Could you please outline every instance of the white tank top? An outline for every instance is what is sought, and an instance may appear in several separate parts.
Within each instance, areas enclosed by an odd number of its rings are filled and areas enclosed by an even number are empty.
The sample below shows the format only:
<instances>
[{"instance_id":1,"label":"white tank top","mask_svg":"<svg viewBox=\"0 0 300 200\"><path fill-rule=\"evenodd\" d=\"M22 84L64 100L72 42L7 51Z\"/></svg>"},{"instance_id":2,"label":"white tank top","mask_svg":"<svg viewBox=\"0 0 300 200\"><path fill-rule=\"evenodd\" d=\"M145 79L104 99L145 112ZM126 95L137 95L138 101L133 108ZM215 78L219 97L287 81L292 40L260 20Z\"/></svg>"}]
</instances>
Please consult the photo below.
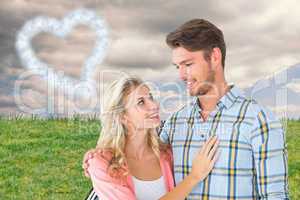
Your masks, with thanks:
<instances>
[{"instance_id":1,"label":"white tank top","mask_svg":"<svg viewBox=\"0 0 300 200\"><path fill-rule=\"evenodd\" d=\"M164 177L162 176L158 179L151 181L145 181L135 178L137 177L132 176L133 183L135 188L135 192L137 200L154 200L158 199L168 192L167 191L165 184Z\"/></svg>"}]
</instances>

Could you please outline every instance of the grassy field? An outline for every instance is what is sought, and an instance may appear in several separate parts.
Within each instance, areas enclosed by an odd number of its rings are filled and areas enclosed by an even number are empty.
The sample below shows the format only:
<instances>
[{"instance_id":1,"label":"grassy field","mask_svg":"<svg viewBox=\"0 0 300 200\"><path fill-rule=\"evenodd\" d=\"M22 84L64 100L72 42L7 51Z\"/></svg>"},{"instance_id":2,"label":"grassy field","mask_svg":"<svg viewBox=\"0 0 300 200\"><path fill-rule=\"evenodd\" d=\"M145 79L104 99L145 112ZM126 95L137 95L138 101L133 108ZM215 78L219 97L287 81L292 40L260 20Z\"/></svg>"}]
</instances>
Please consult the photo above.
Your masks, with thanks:
<instances>
[{"instance_id":1,"label":"grassy field","mask_svg":"<svg viewBox=\"0 0 300 200\"><path fill-rule=\"evenodd\" d=\"M296 200L300 199L300 192L299 188L300 182L300 121L288 121L287 126L287 137L286 135L288 150L288 154L289 174L290 196L292 200Z\"/></svg>"},{"instance_id":2,"label":"grassy field","mask_svg":"<svg viewBox=\"0 0 300 200\"><path fill-rule=\"evenodd\" d=\"M85 178L82 172L81 163L82 158L86 150L95 146L100 128L100 123L95 120L88 120L86 121L75 118L71 120L62 120L16 119L12 120L0 119L0 200L42 200L46 199L53 200L79 200L84 199L91 186L89 179ZM291 199L300 199L300 191L298 190L300 183L300 121L288 121L287 126L287 138L289 157L289 173L290 193Z\"/></svg>"},{"instance_id":3,"label":"grassy field","mask_svg":"<svg viewBox=\"0 0 300 200\"><path fill-rule=\"evenodd\" d=\"M99 134L100 126L98 121L80 121L79 119L69 120L32 120L21 119L12 121L4 120L0 120L0 155L1 159L0 164L0 199L13 200L40 200L44 199L55 200L61 200L84 199L91 186L89 179L85 178L82 172L81 163L82 158L86 150L95 146Z\"/></svg>"}]
</instances>

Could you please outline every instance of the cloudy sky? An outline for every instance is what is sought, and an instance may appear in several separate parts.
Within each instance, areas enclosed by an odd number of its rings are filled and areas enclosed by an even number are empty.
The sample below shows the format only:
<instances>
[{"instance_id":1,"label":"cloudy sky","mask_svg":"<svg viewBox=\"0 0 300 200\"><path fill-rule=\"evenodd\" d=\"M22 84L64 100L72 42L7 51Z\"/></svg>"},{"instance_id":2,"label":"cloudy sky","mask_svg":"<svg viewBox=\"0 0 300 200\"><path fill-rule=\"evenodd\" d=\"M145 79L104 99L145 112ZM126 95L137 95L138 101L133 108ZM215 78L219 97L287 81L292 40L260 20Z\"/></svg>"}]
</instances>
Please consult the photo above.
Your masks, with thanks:
<instances>
[{"instance_id":1,"label":"cloudy sky","mask_svg":"<svg viewBox=\"0 0 300 200\"><path fill-rule=\"evenodd\" d=\"M266 0L249 1L235 0L226 2L219 0L204 1L154 0L150 1L140 0L1 0L0 5L0 114L4 114L24 112L45 114L50 112L63 114L91 110L85 108L97 108L99 102L93 102L89 99L75 98L71 99L66 97L64 92L54 90L50 95L49 90L49 84L38 75L24 76L28 71L22 63L15 47L17 34L25 23L39 16L55 18L61 20L69 13L75 10L85 8L93 11L106 21L109 33L109 43L104 61L96 66L94 79L98 81L102 87L124 73L137 75L159 86L162 90L160 95L167 95L171 97L182 91L171 86L173 82L179 83L177 71L171 63L171 53L165 43L165 35L173 30L184 22L193 18L205 18L217 25L223 31L227 45L226 72L227 81L243 88L251 87L254 83L263 78L272 75L300 62L300 14L299 9L300 3L295 0L275 0L271 2ZM73 31L63 39L48 33L39 33L32 39L31 44L38 59L47 64L55 71L74 78L79 78L83 63L91 53L96 41L96 33L87 26L79 25L74 27ZM299 83L292 83L295 90L300 91ZM178 106L175 100L168 103L174 107ZM20 90L14 90L17 84ZM171 110L165 108L165 114ZM102 98L100 93L97 98Z\"/></svg>"}]
</instances>

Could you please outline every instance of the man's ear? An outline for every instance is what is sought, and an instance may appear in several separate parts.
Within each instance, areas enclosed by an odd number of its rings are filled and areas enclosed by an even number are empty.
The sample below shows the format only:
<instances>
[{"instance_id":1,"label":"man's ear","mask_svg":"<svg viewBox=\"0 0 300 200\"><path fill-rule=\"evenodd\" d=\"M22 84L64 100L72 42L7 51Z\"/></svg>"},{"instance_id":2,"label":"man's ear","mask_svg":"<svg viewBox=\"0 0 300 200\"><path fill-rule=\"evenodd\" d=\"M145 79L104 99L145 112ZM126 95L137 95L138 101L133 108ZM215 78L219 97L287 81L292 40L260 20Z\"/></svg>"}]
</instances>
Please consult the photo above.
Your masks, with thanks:
<instances>
[{"instance_id":1,"label":"man's ear","mask_svg":"<svg viewBox=\"0 0 300 200\"><path fill-rule=\"evenodd\" d=\"M222 54L220 48L216 47L212 49L211 56L211 61L213 69L214 70L216 70L217 67L221 66Z\"/></svg>"}]
</instances>

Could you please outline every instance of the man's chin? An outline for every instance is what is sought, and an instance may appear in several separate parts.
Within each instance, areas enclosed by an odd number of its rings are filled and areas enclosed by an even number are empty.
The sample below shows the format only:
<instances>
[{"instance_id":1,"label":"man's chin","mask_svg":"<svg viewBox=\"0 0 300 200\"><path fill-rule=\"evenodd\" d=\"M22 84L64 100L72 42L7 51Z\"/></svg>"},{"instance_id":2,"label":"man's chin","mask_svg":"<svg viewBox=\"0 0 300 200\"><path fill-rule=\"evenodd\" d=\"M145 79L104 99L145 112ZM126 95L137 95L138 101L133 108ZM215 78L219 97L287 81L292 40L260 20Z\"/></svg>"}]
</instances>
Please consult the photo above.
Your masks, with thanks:
<instances>
[{"instance_id":1,"label":"man's chin","mask_svg":"<svg viewBox=\"0 0 300 200\"><path fill-rule=\"evenodd\" d=\"M186 92L189 96L193 96L193 91L187 88L186 87Z\"/></svg>"},{"instance_id":2,"label":"man's chin","mask_svg":"<svg viewBox=\"0 0 300 200\"><path fill-rule=\"evenodd\" d=\"M198 95L194 92L189 90L188 93L190 96L196 96Z\"/></svg>"},{"instance_id":3,"label":"man's chin","mask_svg":"<svg viewBox=\"0 0 300 200\"><path fill-rule=\"evenodd\" d=\"M192 90L188 90L188 94L191 96L203 96L207 94L208 92L208 90L197 90L199 91Z\"/></svg>"}]
</instances>

